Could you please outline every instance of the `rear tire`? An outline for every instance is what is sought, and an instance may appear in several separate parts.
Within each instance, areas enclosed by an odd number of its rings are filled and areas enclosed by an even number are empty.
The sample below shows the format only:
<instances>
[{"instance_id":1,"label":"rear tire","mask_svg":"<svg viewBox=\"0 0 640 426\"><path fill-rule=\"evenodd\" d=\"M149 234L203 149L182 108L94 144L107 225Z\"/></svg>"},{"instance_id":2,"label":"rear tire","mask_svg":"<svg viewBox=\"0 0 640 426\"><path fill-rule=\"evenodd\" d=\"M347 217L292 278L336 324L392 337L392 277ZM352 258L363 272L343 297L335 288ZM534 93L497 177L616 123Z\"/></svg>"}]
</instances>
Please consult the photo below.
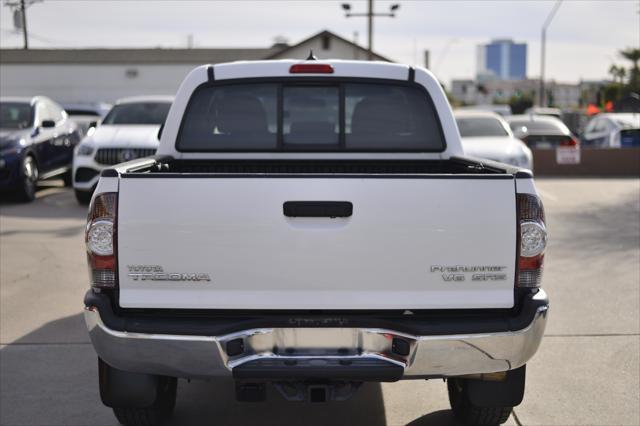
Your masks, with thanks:
<instances>
[{"instance_id":1,"label":"rear tire","mask_svg":"<svg viewBox=\"0 0 640 426\"><path fill-rule=\"evenodd\" d=\"M20 177L20 182L18 188L17 194L20 200L27 202L35 200L37 184L39 176L39 171L34 156L28 155L23 158L21 163L19 175Z\"/></svg>"},{"instance_id":2,"label":"rear tire","mask_svg":"<svg viewBox=\"0 0 640 426\"><path fill-rule=\"evenodd\" d=\"M71 187L73 183L72 174L72 170L70 169L62 175L62 177L64 184L65 187Z\"/></svg>"},{"instance_id":3,"label":"rear tire","mask_svg":"<svg viewBox=\"0 0 640 426\"><path fill-rule=\"evenodd\" d=\"M451 407L456 418L465 424L487 426L499 425L507 421L512 412L513 407L479 407L471 402L467 393L467 387L468 379L457 379L451 378L447 380L448 394Z\"/></svg>"},{"instance_id":4,"label":"rear tire","mask_svg":"<svg viewBox=\"0 0 640 426\"><path fill-rule=\"evenodd\" d=\"M80 205L89 205L90 202L92 197L92 191L83 191L75 189L74 191L76 199Z\"/></svg>"},{"instance_id":5,"label":"rear tire","mask_svg":"<svg viewBox=\"0 0 640 426\"><path fill-rule=\"evenodd\" d=\"M125 426L157 426L162 424L171 418L175 407L177 388L177 379L170 377L163 377L158 388L158 396L152 407L142 408L124 408L114 407L113 411L118 421Z\"/></svg>"}]
</instances>

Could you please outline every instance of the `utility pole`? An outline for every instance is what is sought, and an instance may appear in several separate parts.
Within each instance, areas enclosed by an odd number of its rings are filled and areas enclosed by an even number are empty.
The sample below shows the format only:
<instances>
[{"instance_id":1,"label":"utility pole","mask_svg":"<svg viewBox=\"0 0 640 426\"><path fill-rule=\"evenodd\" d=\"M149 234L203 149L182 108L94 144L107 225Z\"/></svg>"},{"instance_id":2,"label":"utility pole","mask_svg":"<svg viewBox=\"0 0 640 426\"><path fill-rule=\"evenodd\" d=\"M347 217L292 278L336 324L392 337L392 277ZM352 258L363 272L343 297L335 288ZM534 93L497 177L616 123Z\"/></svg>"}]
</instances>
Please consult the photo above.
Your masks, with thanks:
<instances>
[{"instance_id":1,"label":"utility pole","mask_svg":"<svg viewBox=\"0 0 640 426\"><path fill-rule=\"evenodd\" d=\"M348 3L342 3L342 8L345 12L345 17L349 18L352 17L367 17L368 37L368 60L373 60L373 17L388 17L395 18L395 12L399 9L400 5L396 4L391 5L389 13L375 13L373 7L373 0L368 0L368 8L366 13L351 13L351 5Z\"/></svg>"},{"instance_id":2,"label":"utility pole","mask_svg":"<svg viewBox=\"0 0 640 426\"><path fill-rule=\"evenodd\" d=\"M16 30L22 30L24 43L23 49L27 50L29 49L28 38L27 22L26 17L26 8L32 4L43 0L5 0L5 5L11 8L14 14L13 18L14 22L14 26Z\"/></svg>"},{"instance_id":3,"label":"utility pole","mask_svg":"<svg viewBox=\"0 0 640 426\"><path fill-rule=\"evenodd\" d=\"M21 12L22 24L24 43L24 49L28 51L28 35L27 30L26 15L26 11L25 0L20 0L20 8Z\"/></svg>"},{"instance_id":4,"label":"utility pole","mask_svg":"<svg viewBox=\"0 0 640 426\"><path fill-rule=\"evenodd\" d=\"M546 105L545 71L546 51L546 31L551 22L555 15L561 4L562 0L557 0L552 10L545 21L542 27L541 34L541 63L540 80L540 84L539 103L541 107L545 107Z\"/></svg>"}]
</instances>

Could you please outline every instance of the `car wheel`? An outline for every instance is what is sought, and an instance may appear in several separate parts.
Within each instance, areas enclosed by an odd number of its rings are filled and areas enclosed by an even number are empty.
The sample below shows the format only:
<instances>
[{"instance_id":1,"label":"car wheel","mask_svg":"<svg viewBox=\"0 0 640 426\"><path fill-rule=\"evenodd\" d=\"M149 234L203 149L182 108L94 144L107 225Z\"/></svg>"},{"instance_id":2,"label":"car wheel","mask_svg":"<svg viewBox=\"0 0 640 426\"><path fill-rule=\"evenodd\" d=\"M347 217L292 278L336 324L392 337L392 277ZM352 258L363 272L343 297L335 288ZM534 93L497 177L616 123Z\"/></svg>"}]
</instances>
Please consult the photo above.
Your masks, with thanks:
<instances>
[{"instance_id":1,"label":"car wheel","mask_svg":"<svg viewBox=\"0 0 640 426\"><path fill-rule=\"evenodd\" d=\"M37 164L33 156L27 154L22 161L20 171L20 182L18 192L19 197L24 201L29 202L34 200L35 198L36 191L39 174Z\"/></svg>"},{"instance_id":2,"label":"car wheel","mask_svg":"<svg viewBox=\"0 0 640 426\"><path fill-rule=\"evenodd\" d=\"M68 171L63 174L62 178L64 182L65 187L71 187L73 183L72 174L72 169L69 169Z\"/></svg>"},{"instance_id":3,"label":"car wheel","mask_svg":"<svg viewBox=\"0 0 640 426\"><path fill-rule=\"evenodd\" d=\"M125 426L156 426L162 424L171 418L175 407L177 388L177 378L163 377L158 387L157 399L151 407L143 408L124 408L114 407L113 411L118 421Z\"/></svg>"},{"instance_id":4,"label":"car wheel","mask_svg":"<svg viewBox=\"0 0 640 426\"><path fill-rule=\"evenodd\" d=\"M74 190L75 196L79 204L83 205L87 205L90 203L92 196L92 191L83 191L76 189Z\"/></svg>"},{"instance_id":5,"label":"car wheel","mask_svg":"<svg viewBox=\"0 0 640 426\"><path fill-rule=\"evenodd\" d=\"M499 425L507 421L512 411L513 407L480 407L472 403L469 398L467 392L467 379L455 379L451 378L447 379L448 393L450 404L455 417L466 425L480 425L484 426L495 425Z\"/></svg>"}]
</instances>

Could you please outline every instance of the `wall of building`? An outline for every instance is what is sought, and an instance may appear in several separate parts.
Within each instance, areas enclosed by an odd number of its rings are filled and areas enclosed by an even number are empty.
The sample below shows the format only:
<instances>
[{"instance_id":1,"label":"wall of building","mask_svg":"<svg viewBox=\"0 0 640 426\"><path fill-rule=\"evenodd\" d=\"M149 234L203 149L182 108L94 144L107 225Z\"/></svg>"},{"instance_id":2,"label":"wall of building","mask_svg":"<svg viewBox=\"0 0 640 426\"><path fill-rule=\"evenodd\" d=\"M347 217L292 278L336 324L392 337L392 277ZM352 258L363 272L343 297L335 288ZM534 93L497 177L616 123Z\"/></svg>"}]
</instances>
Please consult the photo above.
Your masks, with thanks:
<instances>
[{"instance_id":1,"label":"wall of building","mask_svg":"<svg viewBox=\"0 0 640 426\"><path fill-rule=\"evenodd\" d=\"M504 80L521 80L526 79L527 57L527 47L526 43L515 43L511 40L495 40L488 44L478 46L477 53L477 76L492 75L496 78Z\"/></svg>"},{"instance_id":2,"label":"wall of building","mask_svg":"<svg viewBox=\"0 0 640 426\"><path fill-rule=\"evenodd\" d=\"M47 96L61 103L113 102L122 97L141 95L174 95L186 75L199 64L173 64L159 65L155 64L99 65L73 64L2 64L0 68L0 93L4 96L25 96L42 95Z\"/></svg>"},{"instance_id":3,"label":"wall of building","mask_svg":"<svg viewBox=\"0 0 640 426\"><path fill-rule=\"evenodd\" d=\"M527 45L522 43L514 43L509 46L509 63L508 78L515 80L521 80L526 79L527 63Z\"/></svg>"},{"instance_id":4,"label":"wall of building","mask_svg":"<svg viewBox=\"0 0 640 426\"><path fill-rule=\"evenodd\" d=\"M129 57L123 57L122 62L112 61L105 61L100 52L96 51L95 61L103 60L104 64L85 60L76 62L70 57L68 61L60 61L52 54L52 61L0 63L0 93L4 96L25 96L42 95L47 96L61 103L86 103L103 102L112 103L119 98L140 95L175 94L184 77L195 67L208 62L212 63L233 60L228 52L217 60L214 52L209 56L205 55L204 61L191 63L182 56L190 51L151 52L155 62L149 63L142 60L138 64ZM271 59L306 59L311 49L319 59L350 59L367 60L367 51L340 38L325 34L321 34L287 50ZM238 59L263 59L269 55L269 49L255 49L253 54L246 53L247 49L240 49ZM163 62L154 57L160 54L166 54L171 61ZM42 54L51 54L49 50ZM88 52L81 52L86 56Z\"/></svg>"},{"instance_id":5,"label":"wall of building","mask_svg":"<svg viewBox=\"0 0 640 426\"><path fill-rule=\"evenodd\" d=\"M512 96L523 95L530 95L536 100L540 84L538 79L514 80L494 80L477 81L471 80L452 80L451 93L454 98L460 102L471 105L476 104L490 104L496 102L508 102ZM548 82L546 88L550 94L549 99L556 107L568 109L579 106L580 102L581 92L580 85ZM483 91L477 90L480 85L484 90Z\"/></svg>"}]
</instances>

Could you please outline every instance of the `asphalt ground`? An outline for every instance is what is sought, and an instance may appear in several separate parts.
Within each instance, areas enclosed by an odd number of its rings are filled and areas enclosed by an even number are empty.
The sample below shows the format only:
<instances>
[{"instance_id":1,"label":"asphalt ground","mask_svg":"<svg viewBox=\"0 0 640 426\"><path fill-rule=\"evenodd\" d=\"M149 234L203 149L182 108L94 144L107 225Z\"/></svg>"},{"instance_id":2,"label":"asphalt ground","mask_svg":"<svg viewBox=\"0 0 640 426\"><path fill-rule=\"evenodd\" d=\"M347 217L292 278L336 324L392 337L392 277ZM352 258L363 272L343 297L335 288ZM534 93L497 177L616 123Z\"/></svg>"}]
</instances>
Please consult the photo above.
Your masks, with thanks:
<instances>
[{"instance_id":1,"label":"asphalt ground","mask_svg":"<svg viewBox=\"0 0 640 426\"><path fill-rule=\"evenodd\" d=\"M515 425L640 425L640 179L537 179L545 204L550 234L543 284L551 299L551 310L545 337L537 355L528 363L526 398L506 424ZM111 411L101 404L98 392L97 362L81 316L82 299L88 283L83 242L86 209L78 206L71 192L54 181L39 191L37 200L29 205L0 201L0 425L117 425ZM445 384L440 380L365 385L350 401L318 404L285 402L272 391L265 403L235 403L232 381L189 383L181 379L173 425L414 425L456 425L449 408Z\"/></svg>"}]
</instances>

